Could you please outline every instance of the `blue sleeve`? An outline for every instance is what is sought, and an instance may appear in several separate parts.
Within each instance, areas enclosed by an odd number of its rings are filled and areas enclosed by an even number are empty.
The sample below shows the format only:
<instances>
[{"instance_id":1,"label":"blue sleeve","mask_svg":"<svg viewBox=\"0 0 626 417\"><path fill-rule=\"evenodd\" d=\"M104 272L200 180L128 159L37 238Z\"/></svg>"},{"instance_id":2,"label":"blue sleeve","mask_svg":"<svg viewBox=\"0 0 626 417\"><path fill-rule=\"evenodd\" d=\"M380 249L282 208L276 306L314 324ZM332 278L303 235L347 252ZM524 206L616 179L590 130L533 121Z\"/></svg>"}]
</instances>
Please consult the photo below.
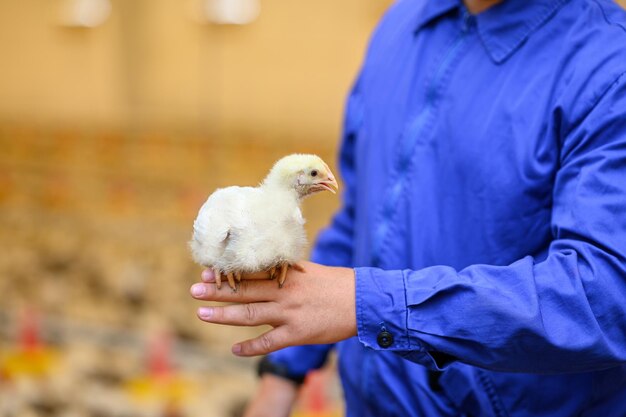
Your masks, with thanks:
<instances>
[{"instance_id":1,"label":"blue sleeve","mask_svg":"<svg viewBox=\"0 0 626 417\"><path fill-rule=\"evenodd\" d=\"M432 369L443 369L452 362L457 361L497 371L536 373L584 372L626 364L626 75L622 75L604 93L583 119L569 128L560 145L560 167L555 177L551 227L553 237L544 259L526 257L506 266L472 265L460 271L439 265L419 270L387 271L371 268L356 268L356 292L358 337L362 344L376 350L389 350Z\"/></svg>"},{"instance_id":2,"label":"blue sleeve","mask_svg":"<svg viewBox=\"0 0 626 417\"><path fill-rule=\"evenodd\" d=\"M311 261L330 266L340 266L349 267L353 266L353 241L355 186L354 146L361 123L361 101L359 95L357 81L349 97L345 116L343 137L339 160L339 163L344 190L342 194L342 209L335 215L331 225L321 232L311 255ZM320 368L325 362L328 354L333 347L332 343L325 345L296 346L283 349L268 355L270 360L287 368L291 377L303 377L310 370Z\"/></svg>"}]
</instances>

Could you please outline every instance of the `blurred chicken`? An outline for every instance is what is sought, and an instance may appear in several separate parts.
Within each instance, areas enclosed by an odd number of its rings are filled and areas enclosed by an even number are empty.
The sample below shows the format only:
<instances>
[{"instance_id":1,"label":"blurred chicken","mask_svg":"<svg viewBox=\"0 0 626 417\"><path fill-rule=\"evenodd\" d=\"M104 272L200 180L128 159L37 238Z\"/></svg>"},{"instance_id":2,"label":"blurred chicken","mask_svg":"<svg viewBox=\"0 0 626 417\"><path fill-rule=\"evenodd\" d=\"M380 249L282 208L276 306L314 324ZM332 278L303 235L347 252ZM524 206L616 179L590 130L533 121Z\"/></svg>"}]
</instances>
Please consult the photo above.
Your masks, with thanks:
<instances>
[{"instance_id":1,"label":"blurred chicken","mask_svg":"<svg viewBox=\"0 0 626 417\"><path fill-rule=\"evenodd\" d=\"M243 273L269 271L270 278L278 277L279 288L283 285L288 267L294 267L303 254L306 245L305 222L300 209L302 199L316 192L327 190L334 193L338 188L337 181L326 163L316 155L295 154L279 159L259 187L243 187L233 186L216 190L202 206L194 223L193 235L190 245L193 258L196 262L213 270L215 274L217 287L221 288L221 279L225 275L231 288L236 291L235 281L240 282Z\"/></svg>"}]
</instances>

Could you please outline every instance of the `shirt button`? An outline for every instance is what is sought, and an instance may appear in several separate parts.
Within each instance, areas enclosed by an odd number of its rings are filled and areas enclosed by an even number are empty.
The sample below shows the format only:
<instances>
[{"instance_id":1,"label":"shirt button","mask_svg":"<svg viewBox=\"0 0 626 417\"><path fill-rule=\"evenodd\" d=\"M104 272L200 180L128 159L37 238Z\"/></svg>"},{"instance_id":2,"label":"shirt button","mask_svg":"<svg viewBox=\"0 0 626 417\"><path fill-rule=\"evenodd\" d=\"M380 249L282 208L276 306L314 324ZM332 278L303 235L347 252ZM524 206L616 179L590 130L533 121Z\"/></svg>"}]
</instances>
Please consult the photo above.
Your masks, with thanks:
<instances>
[{"instance_id":1,"label":"shirt button","mask_svg":"<svg viewBox=\"0 0 626 417\"><path fill-rule=\"evenodd\" d=\"M393 335L389 332L385 330L384 330L380 332L379 331L377 338L377 342L379 346L383 348L387 348L391 346L392 345L394 340Z\"/></svg>"}]
</instances>

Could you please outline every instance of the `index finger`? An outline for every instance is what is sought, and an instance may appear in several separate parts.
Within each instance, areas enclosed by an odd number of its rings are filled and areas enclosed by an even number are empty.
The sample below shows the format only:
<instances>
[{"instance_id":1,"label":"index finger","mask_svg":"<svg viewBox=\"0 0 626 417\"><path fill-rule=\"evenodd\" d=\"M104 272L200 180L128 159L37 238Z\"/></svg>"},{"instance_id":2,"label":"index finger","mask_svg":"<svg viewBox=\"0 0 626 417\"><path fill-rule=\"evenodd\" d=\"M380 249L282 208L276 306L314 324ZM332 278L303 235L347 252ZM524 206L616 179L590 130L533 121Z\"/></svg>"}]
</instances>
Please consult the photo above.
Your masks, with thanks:
<instances>
[{"instance_id":1,"label":"index finger","mask_svg":"<svg viewBox=\"0 0 626 417\"><path fill-rule=\"evenodd\" d=\"M263 272L245 273L242 274L242 280L246 280L270 279L270 272L265 272L261 271ZM206 283L212 283L216 282L215 272L212 269L208 268L203 270L201 274L201 280Z\"/></svg>"},{"instance_id":2,"label":"index finger","mask_svg":"<svg viewBox=\"0 0 626 417\"><path fill-rule=\"evenodd\" d=\"M276 281L264 280L242 280L236 292L224 285L218 290L215 283L197 283L192 286L190 290L191 294L195 299L207 301L217 301L224 302L245 303L263 301L273 301L277 299L282 290L278 288Z\"/></svg>"}]
</instances>

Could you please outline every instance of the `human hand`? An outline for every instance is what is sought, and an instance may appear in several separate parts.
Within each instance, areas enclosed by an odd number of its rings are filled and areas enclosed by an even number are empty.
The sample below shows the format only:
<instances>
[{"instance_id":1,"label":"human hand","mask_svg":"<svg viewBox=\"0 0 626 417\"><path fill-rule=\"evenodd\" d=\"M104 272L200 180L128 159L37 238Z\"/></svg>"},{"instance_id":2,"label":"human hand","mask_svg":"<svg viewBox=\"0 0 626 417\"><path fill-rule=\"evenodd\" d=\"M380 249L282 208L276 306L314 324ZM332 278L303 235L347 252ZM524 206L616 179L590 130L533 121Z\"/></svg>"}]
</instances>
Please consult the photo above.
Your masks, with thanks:
<instances>
[{"instance_id":1,"label":"human hand","mask_svg":"<svg viewBox=\"0 0 626 417\"><path fill-rule=\"evenodd\" d=\"M226 302L236 304L224 306L199 307L198 316L201 320L211 323L239 326L248 326L271 325L273 329L256 338L235 344L231 351L238 356L252 356L266 354L288 346L310 344L333 343L356 335L355 280L354 270L348 268L328 267L308 262L302 262L303 272L291 268L282 289L277 288L276 282L268 280L242 280L237 293L225 287L218 290L214 282L214 276L210 270L202 271L203 283L194 284L191 288L191 295L198 300Z\"/></svg>"}]
</instances>

